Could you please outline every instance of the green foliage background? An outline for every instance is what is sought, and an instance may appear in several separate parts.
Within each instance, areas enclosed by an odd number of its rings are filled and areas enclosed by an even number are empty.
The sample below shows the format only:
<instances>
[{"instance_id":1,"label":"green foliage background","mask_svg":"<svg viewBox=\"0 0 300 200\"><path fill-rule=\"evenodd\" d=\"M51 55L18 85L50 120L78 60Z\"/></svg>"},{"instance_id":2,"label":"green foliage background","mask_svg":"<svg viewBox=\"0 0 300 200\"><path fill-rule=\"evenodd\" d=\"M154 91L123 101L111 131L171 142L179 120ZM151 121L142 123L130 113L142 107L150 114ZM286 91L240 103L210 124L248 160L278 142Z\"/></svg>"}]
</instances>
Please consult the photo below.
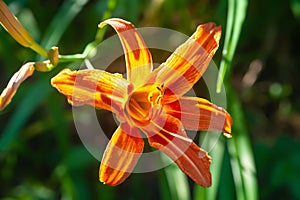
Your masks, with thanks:
<instances>
[{"instance_id":1,"label":"green foliage background","mask_svg":"<svg viewBox=\"0 0 300 200\"><path fill-rule=\"evenodd\" d=\"M197 186L172 165L163 170L142 174L132 174L128 180L119 186L115 187L106 186L98 181L98 161L89 154L80 141L73 123L71 108L66 102L66 98L50 86L50 79L62 69L68 66L62 64L49 73L37 72L22 84L11 104L0 115L0 198L7 199L173 199L300 199L300 101L299 90L300 58L299 54L300 38L300 0L275 1L201 0L154 0L148 1L126 0L49 0L45 1L23 0L7 1L6 3L26 28L43 47L58 46L61 54L73 54L83 52L87 44L95 39L98 22L110 17L120 17L130 21L138 27L155 26L169 28L190 35L194 32L197 25L211 20L223 26L223 32L220 47L214 60L221 68L219 82L223 77L227 90L228 108L234 120L233 138L229 140L221 139L212 154L213 164L214 184L212 188L204 189ZM0 89L4 88L12 75L26 62L41 59L29 49L24 48L15 41L0 27ZM246 84L245 77L255 64L262 67L253 84ZM109 29L108 33L98 32L98 37L107 37L114 33ZM222 57L222 49L228 51Z\"/></svg>"}]
</instances>

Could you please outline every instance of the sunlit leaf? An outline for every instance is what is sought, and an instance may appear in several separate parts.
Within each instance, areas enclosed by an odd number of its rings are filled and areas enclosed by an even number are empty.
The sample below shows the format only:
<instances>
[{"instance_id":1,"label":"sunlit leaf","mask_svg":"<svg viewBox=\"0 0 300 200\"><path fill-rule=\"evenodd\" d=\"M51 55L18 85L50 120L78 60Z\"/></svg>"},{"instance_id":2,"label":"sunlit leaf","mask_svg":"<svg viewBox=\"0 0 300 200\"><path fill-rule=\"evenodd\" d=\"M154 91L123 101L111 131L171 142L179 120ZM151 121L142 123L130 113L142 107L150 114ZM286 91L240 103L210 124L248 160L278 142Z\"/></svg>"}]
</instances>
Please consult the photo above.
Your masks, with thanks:
<instances>
[{"instance_id":1,"label":"sunlit leaf","mask_svg":"<svg viewBox=\"0 0 300 200\"><path fill-rule=\"evenodd\" d=\"M173 163L166 167L165 166L164 170L166 177L168 189L170 192L170 198L173 200L180 200L182 199L189 200L190 198L187 176L179 169L175 163ZM163 154L162 153L162 157L163 161L168 163L170 162L168 157Z\"/></svg>"},{"instance_id":2,"label":"sunlit leaf","mask_svg":"<svg viewBox=\"0 0 300 200\"><path fill-rule=\"evenodd\" d=\"M238 199L258 199L258 185L256 177L256 169L252 149L247 131L245 120L241 105L238 99L236 94L231 90L227 90L229 98L230 98L229 102L231 102L229 109L230 109L232 115L233 121L238 122L233 125L233 133L237 133L228 143L228 147L231 159L231 164L234 181Z\"/></svg>"},{"instance_id":3,"label":"sunlit leaf","mask_svg":"<svg viewBox=\"0 0 300 200\"><path fill-rule=\"evenodd\" d=\"M248 0L228 0L228 7L227 20L225 34L225 38L223 50L222 55L223 53L223 57L220 64L220 68L218 76L217 86L216 91L219 93L221 90L226 73L230 68L234 54L239 40L242 27L243 24L246 16L247 10Z\"/></svg>"},{"instance_id":4,"label":"sunlit leaf","mask_svg":"<svg viewBox=\"0 0 300 200\"><path fill-rule=\"evenodd\" d=\"M209 154L213 159L212 163L211 164L212 181L212 186L208 188L204 188L197 185L195 186L195 190L194 199L201 200L215 200L217 196L220 183L223 159L224 156L225 146L224 140L220 139L220 134L216 133L208 132L210 133L205 133L200 137L204 138L208 138L203 145L202 148L207 149L209 149L209 147L213 147Z\"/></svg>"}]
</instances>

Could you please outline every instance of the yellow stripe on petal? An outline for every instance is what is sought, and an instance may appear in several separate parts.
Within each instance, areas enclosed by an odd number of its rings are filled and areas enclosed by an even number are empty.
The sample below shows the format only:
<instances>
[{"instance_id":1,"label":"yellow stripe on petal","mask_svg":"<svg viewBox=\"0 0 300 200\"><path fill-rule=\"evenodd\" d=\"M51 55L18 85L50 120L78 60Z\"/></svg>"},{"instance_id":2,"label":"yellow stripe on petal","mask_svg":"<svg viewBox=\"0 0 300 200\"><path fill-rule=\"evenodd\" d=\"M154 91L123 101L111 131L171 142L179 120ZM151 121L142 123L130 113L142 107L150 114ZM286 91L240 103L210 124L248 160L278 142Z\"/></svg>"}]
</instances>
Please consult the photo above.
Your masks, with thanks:
<instances>
[{"instance_id":1,"label":"yellow stripe on petal","mask_svg":"<svg viewBox=\"0 0 300 200\"><path fill-rule=\"evenodd\" d=\"M100 29L107 24L113 27L118 34L122 44L124 50L127 70L127 80L131 82L136 87L140 86L145 83L145 81L149 75L152 70L152 58L151 54L141 36L130 22L121 19L113 18L105 21L99 24Z\"/></svg>"},{"instance_id":2,"label":"yellow stripe on petal","mask_svg":"<svg viewBox=\"0 0 300 200\"><path fill-rule=\"evenodd\" d=\"M112 138L106 148L101 164L99 172L99 180L104 183L113 186L117 185L123 182L130 174L133 170L142 152L143 152L144 144L143 138L141 136L139 130L135 127L131 127L127 124L123 123L115 132L112 137Z\"/></svg>"},{"instance_id":3,"label":"yellow stripe on petal","mask_svg":"<svg viewBox=\"0 0 300 200\"><path fill-rule=\"evenodd\" d=\"M200 78L205 71L208 65L216 51L218 47L221 34L221 27L217 26L213 23L209 23L202 25L198 26L196 31L186 42L177 48L173 54L169 57L165 63L161 64L158 68L154 70L147 82L152 83L164 84L166 90L165 101L168 102L174 101L188 91ZM177 98L175 96L176 94Z\"/></svg>"},{"instance_id":4,"label":"yellow stripe on petal","mask_svg":"<svg viewBox=\"0 0 300 200\"><path fill-rule=\"evenodd\" d=\"M182 97L177 101L173 102L169 104L164 105L164 108L167 113L175 117L181 121L186 129L195 130L205 130L218 131L222 131L226 137L231 137L231 130L232 120L230 116L227 111L222 108L215 105L207 100L202 98L192 97Z\"/></svg>"},{"instance_id":5,"label":"yellow stripe on petal","mask_svg":"<svg viewBox=\"0 0 300 200\"><path fill-rule=\"evenodd\" d=\"M69 69L65 69L57 75L51 79L52 86L56 88L60 93L64 94L67 98L69 103L74 106L78 106L87 104L98 108L116 112L118 113L122 112L122 104L124 103L127 92L127 88L129 84L120 74L112 74L108 72L100 70L86 70L72 71Z\"/></svg>"}]
</instances>

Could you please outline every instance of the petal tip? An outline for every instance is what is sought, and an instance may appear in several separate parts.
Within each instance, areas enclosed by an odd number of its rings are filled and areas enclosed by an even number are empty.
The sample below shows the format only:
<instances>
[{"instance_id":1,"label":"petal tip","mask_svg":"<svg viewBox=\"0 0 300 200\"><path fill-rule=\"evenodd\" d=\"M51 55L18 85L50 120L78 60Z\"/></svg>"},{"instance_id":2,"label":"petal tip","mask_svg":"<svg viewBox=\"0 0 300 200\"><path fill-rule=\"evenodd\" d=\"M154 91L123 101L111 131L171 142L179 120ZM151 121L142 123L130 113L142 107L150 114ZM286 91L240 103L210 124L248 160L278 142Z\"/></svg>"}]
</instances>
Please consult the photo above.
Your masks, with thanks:
<instances>
[{"instance_id":1,"label":"petal tip","mask_svg":"<svg viewBox=\"0 0 300 200\"><path fill-rule=\"evenodd\" d=\"M116 186L124 182L129 175L129 173L123 173L123 176L118 176L121 174L117 174L113 172L118 172L114 170L116 169L114 169L103 164L101 164L99 172L99 181L103 183L104 184L111 186Z\"/></svg>"},{"instance_id":2,"label":"petal tip","mask_svg":"<svg viewBox=\"0 0 300 200\"><path fill-rule=\"evenodd\" d=\"M197 27L197 31L202 31L211 33L212 32L217 32L215 33L221 32L221 26L217 26L214 22L207 22L209 23L202 24Z\"/></svg>"},{"instance_id":3,"label":"petal tip","mask_svg":"<svg viewBox=\"0 0 300 200\"><path fill-rule=\"evenodd\" d=\"M204 38L210 39L212 36L215 41L218 47L218 44L221 37L222 30L221 26L217 26L214 22L209 22L205 24L202 24L198 26L196 31L194 37L199 43L201 41L205 41Z\"/></svg>"},{"instance_id":4,"label":"petal tip","mask_svg":"<svg viewBox=\"0 0 300 200\"><path fill-rule=\"evenodd\" d=\"M227 138L231 138L232 137L232 133L230 132L232 132L231 127L232 129L232 119L229 113L226 112L226 116L225 121L224 128L223 132L224 131L223 135Z\"/></svg>"},{"instance_id":5,"label":"petal tip","mask_svg":"<svg viewBox=\"0 0 300 200\"><path fill-rule=\"evenodd\" d=\"M62 80L62 78L69 74L73 73L72 72L70 69L66 68L67 69L64 69L61 71L55 76L51 78L51 85L55 87L55 86L58 82Z\"/></svg>"},{"instance_id":6,"label":"petal tip","mask_svg":"<svg viewBox=\"0 0 300 200\"><path fill-rule=\"evenodd\" d=\"M199 182L199 183L197 182L195 182L201 186L206 188L211 186L212 184L212 177L210 171L207 176L208 176L205 182Z\"/></svg>"},{"instance_id":7,"label":"petal tip","mask_svg":"<svg viewBox=\"0 0 300 200\"><path fill-rule=\"evenodd\" d=\"M114 28L118 28L119 26L123 25L127 26L125 27L130 29L134 27L132 24L132 23L129 22L120 18L111 18L109 19L108 19L98 24L98 28L102 28L107 25L109 24L110 25Z\"/></svg>"},{"instance_id":8,"label":"petal tip","mask_svg":"<svg viewBox=\"0 0 300 200\"><path fill-rule=\"evenodd\" d=\"M223 135L227 138L229 139L232 138L232 134L230 133L228 133L224 132Z\"/></svg>"},{"instance_id":9,"label":"petal tip","mask_svg":"<svg viewBox=\"0 0 300 200\"><path fill-rule=\"evenodd\" d=\"M102 29L100 28L102 28L106 25L108 24L104 21L105 22L102 22L98 24L98 28Z\"/></svg>"}]
</instances>

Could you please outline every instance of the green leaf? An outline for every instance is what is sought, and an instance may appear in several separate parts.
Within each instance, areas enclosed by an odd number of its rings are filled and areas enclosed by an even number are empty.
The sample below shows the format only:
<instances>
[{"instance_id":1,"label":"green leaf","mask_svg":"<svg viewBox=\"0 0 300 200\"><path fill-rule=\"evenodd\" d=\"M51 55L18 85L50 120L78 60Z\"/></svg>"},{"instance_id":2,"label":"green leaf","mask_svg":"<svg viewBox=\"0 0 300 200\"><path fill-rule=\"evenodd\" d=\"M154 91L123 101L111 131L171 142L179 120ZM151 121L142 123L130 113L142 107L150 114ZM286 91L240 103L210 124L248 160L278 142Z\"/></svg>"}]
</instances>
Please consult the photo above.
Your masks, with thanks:
<instances>
[{"instance_id":1,"label":"green leaf","mask_svg":"<svg viewBox=\"0 0 300 200\"><path fill-rule=\"evenodd\" d=\"M16 110L13 114L10 120L4 129L4 130L0 139L0 151L2 151L10 147L11 143L13 142L20 132L22 127L23 127L29 118L29 117L40 103L48 94L50 91L50 84L46 81L48 80L41 79L41 80L36 82L36 83L22 100L19 104Z\"/></svg>"},{"instance_id":2,"label":"green leaf","mask_svg":"<svg viewBox=\"0 0 300 200\"><path fill-rule=\"evenodd\" d=\"M227 96L229 99L229 112L233 119L233 126L232 130L233 134L233 138L228 141L228 148L231 159L231 166L233 175L237 198L242 200L245 199L252 199L254 200L258 198L258 189L256 177L256 172L252 150L249 137L247 131L245 120L243 114L242 107L237 96L227 83L228 79L224 82L228 85L227 90ZM216 90L220 93L225 77L226 71L230 68L240 35L241 31L246 15L248 0L228 0L228 7L226 31L223 52L223 57L220 64L220 70L218 76L217 86Z\"/></svg>"},{"instance_id":3,"label":"green leaf","mask_svg":"<svg viewBox=\"0 0 300 200\"><path fill-rule=\"evenodd\" d=\"M290 5L292 12L296 19L300 20L300 0L290 0Z\"/></svg>"},{"instance_id":4,"label":"green leaf","mask_svg":"<svg viewBox=\"0 0 300 200\"><path fill-rule=\"evenodd\" d=\"M190 199L188 180L187 176L183 173L175 163L173 163L168 166L164 168L165 178L166 178L166 182L163 180L161 181L166 183L166 185L162 184L160 184L161 190L163 194L164 191L165 195L165 198L167 193L165 192L166 188L168 188L170 196L169 200L170 199L175 200L179 200L183 199L186 200ZM169 163L171 161L170 160L166 155L162 154L162 160L165 162ZM162 177L161 175L161 179L164 179L163 175Z\"/></svg>"},{"instance_id":5,"label":"green leaf","mask_svg":"<svg viewBox=\"0 0 300 200\"><path fill-rule=\"evenodd\" d=\"M219 199L225 200L229 200L236 199L236 192L235 190L233 177L231 164L227 146L225 146L225 150L221 173L219 186L218 195Z\"/></svg>"},{"instance_id":6,"label":"green leaf","mask_svg":"<svg viewBox=\"0 0 300 200\"><path fill-rule=\"evenodd\" d=\"M245 199L245 200L249 199L254 200L258 199L258 186L256 176L256 171L253 153L246 127L245 119L243 114L242 107L237 96L234 91L228 87L227 88L230 105L229 106L229 111L231 114L233 121L233 126L232 128L233 136L228 142L228 148L231 159L231 164L234 181L238 199L241 200Z\"/></svg>"},{"instance_id":7,"label":"green leaf","mask_svg":"<svg viewBox=\"0 0 300 200\"><path fill-rule=\"evenodd\" d=\"M45 35L40 45L44 47L44 48L49 49L53 46L57 45L57 44L68 26L76 16L77 16L84 6L88 1L89 0L69 0L64 2L64 3L60 8L52 20L48 27Z\"/></svg>"},{"instance_id":8,"label":"green leaf","mask_svg":"<svg viewBox=\"0 0 300 200\"><path fill-rule=\"evenodd\" d=\"M208 153L212 158L211 168L212 180L212 186L208 188L204 188L200 186L196 185L195 188L194 199L201 200L215 200L217 196L219 186L223 160L225 147L224 140L223 140L218 137L222 137L224 136L220 136L220 133L212 132L208 132L201 135L201 137L206 139L202 146L200 147L202 148L209 151Z\"/></svg>"},{"instance_id":9,"label":"green leaf","mask_svg":"<svg viewBox=\"0 0 300 200\"><path fill-rule=\"evenodd\" d=\"M217 86L216 90L218 93L221 91L226 72L230 68L235 51L237 46L241 31L246 15L247 10L248 0L228 0L228 6L227 21L226 28L224 45L222 55L223 53L223 56L220 64L220 68L218 76Z\"/></svg>"}]
</instances>

